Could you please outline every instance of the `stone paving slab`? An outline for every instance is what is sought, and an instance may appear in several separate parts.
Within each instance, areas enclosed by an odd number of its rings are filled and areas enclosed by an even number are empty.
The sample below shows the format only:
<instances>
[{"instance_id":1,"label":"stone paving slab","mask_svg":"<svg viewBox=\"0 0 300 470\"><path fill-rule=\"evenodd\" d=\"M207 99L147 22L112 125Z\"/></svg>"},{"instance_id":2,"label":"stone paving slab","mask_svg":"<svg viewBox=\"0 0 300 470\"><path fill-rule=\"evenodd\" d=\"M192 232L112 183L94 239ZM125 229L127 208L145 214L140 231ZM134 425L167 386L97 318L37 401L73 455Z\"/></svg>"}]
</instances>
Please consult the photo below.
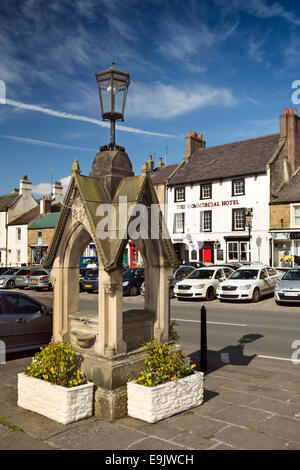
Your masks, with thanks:
<instances>
[{"instance_id":1,"label":"stone paving slab","mask_svg":"<svg viewBox=\"0 0 300 470\"><path fill-rule=\"evenodd\" d=\"M24 370L30 358L13 360L0 367L0 449L31 450L38 449L93 450L182 450L240 450L244 449L300 450L300 400L299 377L300 367L276 361L253 360L248 366L235 366L226 364L205 375L204 390L204 403L200 406L153 424L127 417L110 424L99 418L93 417L67 425L62 425L37 414L17 407L17 373Z\"/></svg>"}]
</instances>

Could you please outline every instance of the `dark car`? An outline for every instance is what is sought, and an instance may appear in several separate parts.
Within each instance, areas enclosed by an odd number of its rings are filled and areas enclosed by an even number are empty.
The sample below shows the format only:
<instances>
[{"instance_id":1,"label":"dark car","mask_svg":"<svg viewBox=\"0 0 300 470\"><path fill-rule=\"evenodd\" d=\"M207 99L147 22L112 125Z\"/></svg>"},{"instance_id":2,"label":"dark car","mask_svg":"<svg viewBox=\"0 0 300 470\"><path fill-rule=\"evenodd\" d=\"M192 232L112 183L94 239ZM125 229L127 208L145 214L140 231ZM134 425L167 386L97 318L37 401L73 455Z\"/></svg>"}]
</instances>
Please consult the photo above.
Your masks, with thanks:
<instances>
[{"instance_id":1,"label":"dark car","mask_svg":"<svg viewBox=\"0 0 300 470\"><path fill-rule=\"evenodd\" d=\"M17 292L2 291L0 294L0 340L4 342L6 352L14 352L24 350L32 350L46 345L50 342L52 334L52 308L48 307L37 300L23 293Z\"/></svg>"},{"instance_id":2,"label":"dark car","mask_svg":"<svg viewBox=\"0 0 300 470\"><path fill-rule=\"evenodd\" d=\"M139 294L140 292L140 288L142 284L144 281L145 269L143 268L131 268L129 269L123 273L123 295L129 295L134 296Z\"/></svg>"},{"instance_id":3,"label":"dark car","mask_svg":"<svg viewBox=\"0 0 300 470\"><path fill-rule=\"evenodd\" d=\"M88 270L88 268L80 268L79 271L79 288L81 293L84 289L83 288L84 277Z\"/></svg>"},{"instance_id":4,"label":"dark car","mask_svg":"<svg viewBox=\"0 0 300 470\"><path fill-rule=\"evenodd\" d=\"M91 268L93 269L87 269L84 276L82 283L82 289L87 292L91 293L95 291L98 291L99 287L99 270L97 269Z\"/></svg>"}]
</instances>

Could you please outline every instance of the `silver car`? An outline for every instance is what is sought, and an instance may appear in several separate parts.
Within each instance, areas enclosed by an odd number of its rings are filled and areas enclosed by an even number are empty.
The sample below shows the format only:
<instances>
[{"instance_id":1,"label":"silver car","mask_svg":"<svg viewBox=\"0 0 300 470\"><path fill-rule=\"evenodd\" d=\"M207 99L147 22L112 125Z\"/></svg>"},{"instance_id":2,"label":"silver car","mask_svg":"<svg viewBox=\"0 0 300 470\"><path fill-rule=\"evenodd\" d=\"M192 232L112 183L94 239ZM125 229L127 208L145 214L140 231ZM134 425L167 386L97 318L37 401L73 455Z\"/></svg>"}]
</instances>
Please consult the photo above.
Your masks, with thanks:
<instances>
[{"instance_id":1,"label":"silver car","mask_svg":"<svg viewBox=\"0 0 300 470\"><path fill-rule=\"evenodd\" d=\"M15 280L17 272L21 269L19 268L12 268L0 276L0 288L11 289L13 289L15 286Z\"/></svg>"},{"instance_id":2,"label":"silver car","mask_svg":"<svg viewBox=\"0 0 300 470\"><path fill-rule=\"evenodd\" d=\"M32 268L23 267L25 268L21 268L16 274L15 281L15 286L20 289L25 289L27 286L28 288L28 280L32 270Z\"/></svg>"},{"instance_id":3,"label":"silver car","mask_svg":"<svg viewBox=\"0 0 300 470\"><path fill-rule=\"evenodd\" d=\"M300 267L296 267L287 271L279 281L275 288L274 295L275 301L278 305L286 303L296 302L300 302Z\"/></svg>"},{"instance_id":4,"label":"silver car","mask_svg":"<svg viewBox=\"0 0 300 470\"><path fill-rule=\"evenodd\" d=\"M36 289L46 289L51 290L52 288L50 281L50 271L43 268L37 268L33 270L32 271L28 280L28 287Z\"/></svg>"}]
</instances>

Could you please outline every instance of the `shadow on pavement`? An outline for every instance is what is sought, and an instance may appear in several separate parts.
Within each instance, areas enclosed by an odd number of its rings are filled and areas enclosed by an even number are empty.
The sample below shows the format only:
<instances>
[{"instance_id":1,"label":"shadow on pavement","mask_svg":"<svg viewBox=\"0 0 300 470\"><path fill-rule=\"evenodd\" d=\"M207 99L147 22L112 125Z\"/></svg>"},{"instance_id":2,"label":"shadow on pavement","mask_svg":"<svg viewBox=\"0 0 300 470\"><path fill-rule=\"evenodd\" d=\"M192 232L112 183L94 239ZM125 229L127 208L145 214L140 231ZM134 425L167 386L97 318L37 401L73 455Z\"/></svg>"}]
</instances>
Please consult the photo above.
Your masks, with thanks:
<instances>
[{"instance_id":1,"label":"shadow on pavement","mask_svg":"<svg viewBox=\"0 0 300 470\"><path fill-rule=\"evenodd\" d=\"M203 371L206 375L215 371L223 367L228 364L235 365L240 365L245 366L249 365L252 360L256 357L256 354L248 356L244 354L244 349L246 345L264 337L260 334L248 334L239 339L237 345L230 345L220 350L216 351L208 350L207 353L207 370ZM199 350L189 355L192 362L196 364L198 370L201 370L200 356L201 350Z\"/></svg>"}]
</instances>

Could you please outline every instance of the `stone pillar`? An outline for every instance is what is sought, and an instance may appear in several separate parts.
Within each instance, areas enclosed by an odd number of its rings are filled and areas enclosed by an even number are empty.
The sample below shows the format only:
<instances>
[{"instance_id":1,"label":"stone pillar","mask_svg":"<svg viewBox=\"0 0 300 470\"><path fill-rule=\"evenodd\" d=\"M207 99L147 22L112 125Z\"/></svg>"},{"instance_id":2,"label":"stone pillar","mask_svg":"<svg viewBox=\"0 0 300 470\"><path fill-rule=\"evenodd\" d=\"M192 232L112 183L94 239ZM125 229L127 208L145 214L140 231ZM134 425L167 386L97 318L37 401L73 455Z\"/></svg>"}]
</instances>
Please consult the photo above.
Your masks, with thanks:
<instances>
[{"instance_id":1,"label":"stone pillar","mask_svg":"<svg viewBox=\"0 0 300 470\"><path fill-rule=\"evenodd\" d=\"M99 269L99 283L98 306L100 331L99 332L99 339L96 353L101 355L110 357L127 352L127 346L123 338L123 279L121 269L108 274L101 266Z\"/></svg>"},{"instance_id":2,"label":"stone pillar","mask_svg":"<svg viewBox=\"0 0 300 470\"><path fill-rule=\"evenodd\" d=\"M165 266L161 266L160 269L159 287L157 301L157 313L156 320L154 326L154 340L161 342L165 342L169 340L169 334L170 312L170 299L169 290L170 278L172 274L172 269Z\"/></svg>"}]
</instances>

